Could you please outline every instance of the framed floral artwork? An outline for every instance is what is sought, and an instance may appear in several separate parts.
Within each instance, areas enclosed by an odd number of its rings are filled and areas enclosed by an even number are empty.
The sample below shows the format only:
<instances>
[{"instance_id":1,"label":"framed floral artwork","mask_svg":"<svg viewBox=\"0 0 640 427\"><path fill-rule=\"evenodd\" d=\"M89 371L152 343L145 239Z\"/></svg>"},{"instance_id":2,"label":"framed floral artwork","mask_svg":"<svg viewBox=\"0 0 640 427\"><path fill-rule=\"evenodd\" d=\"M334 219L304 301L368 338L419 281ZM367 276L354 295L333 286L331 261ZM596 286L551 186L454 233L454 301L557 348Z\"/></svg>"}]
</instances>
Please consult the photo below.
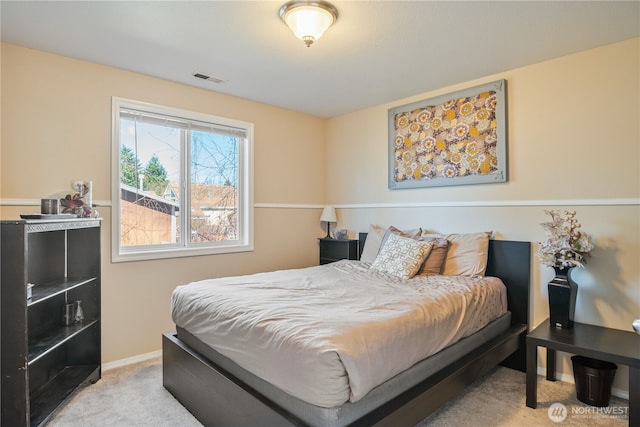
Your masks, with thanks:
<instances>
[{"instance_id":1,"label":"framed floral artwork","mask_svg":"<svg viewBox=\"0 0 640 427\"><path fill-rule=\"evenodd\" d=\"M507 178L506 151L506 80L501 80L389 109L389 189L396 189L505 182Z\"/></svg>"}]
</instances>

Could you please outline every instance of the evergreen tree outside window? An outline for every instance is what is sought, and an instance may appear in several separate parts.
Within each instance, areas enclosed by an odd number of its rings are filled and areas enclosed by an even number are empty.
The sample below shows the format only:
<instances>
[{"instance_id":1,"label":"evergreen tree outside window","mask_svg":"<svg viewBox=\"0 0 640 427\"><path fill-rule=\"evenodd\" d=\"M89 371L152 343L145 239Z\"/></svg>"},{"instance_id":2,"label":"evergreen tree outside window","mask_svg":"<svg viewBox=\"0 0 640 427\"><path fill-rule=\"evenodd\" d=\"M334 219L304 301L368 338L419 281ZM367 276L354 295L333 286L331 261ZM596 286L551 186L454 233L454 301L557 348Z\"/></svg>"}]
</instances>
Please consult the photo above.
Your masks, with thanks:
<instances>
[{"instance_id":1,"label":"evergreen tree outside window","mask_svg":"<svg viewBox=\"0 0 640 427\"><path fill-rule=\"evenodd\" d=\"M112 160L114 181L112 185L112 260L125 261L246 251L253 250L252 221L252 124L233 120L118 98L113 98Z\"/></svg>"},{"instance_id":2,"label":"evergreen tree outside window","mask_svg":"<svg viewBox=\"0 0 640 427\"><path fill-rule=\"evenodd\" d=\"M149 161L143 171L144 179L143 181L144 185L144 190L150 192L154 192L157 194L163 194L167 186L170 182L167 178L167 171L161 163L157 155L154 154Z\"/></svg>"}]
</instances>

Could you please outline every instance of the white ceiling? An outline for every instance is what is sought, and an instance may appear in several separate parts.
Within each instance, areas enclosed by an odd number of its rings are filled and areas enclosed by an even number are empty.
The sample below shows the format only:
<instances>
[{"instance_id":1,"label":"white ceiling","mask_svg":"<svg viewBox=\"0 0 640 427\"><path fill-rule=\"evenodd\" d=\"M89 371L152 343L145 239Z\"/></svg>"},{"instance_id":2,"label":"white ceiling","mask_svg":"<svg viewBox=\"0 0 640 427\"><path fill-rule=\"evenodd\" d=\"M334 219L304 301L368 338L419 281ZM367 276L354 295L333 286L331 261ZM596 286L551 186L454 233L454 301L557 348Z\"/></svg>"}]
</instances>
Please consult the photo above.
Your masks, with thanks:
<instances>
[{"instance_id":1,"label":"white ceiling","mask_svg":"<svg viewBox=\"0 0 640 427\"><path fill-rule=\"evenodd\" d=\"M331 117L584 50L640 36L640 1L514 1L508 2L468 1L332 1L340 13L337 22L309 49L279 20L278 9L286 1L0 1L2 41L149 75L322 117ZM221 84L200 80L192 76L196 72L227 80Z\"/></svg>"}]
</instances>

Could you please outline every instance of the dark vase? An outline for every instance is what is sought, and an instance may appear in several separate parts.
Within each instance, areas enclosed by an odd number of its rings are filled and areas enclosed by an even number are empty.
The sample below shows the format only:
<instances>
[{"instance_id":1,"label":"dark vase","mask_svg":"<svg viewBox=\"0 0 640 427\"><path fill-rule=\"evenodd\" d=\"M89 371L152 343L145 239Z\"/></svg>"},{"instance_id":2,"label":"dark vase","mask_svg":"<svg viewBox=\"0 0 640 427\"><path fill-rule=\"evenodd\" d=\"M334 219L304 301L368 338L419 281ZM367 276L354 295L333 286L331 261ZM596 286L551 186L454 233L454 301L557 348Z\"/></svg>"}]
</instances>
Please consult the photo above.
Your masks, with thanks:
<instances>
[{"instance_id":1,"label":"dark vase","mask_svg":"<svg viewBox=\"0 0 640 427\"><path fill-rule=\"evenodd\" d=\"M550 324L558 328L571 328L574 322L575 306L578 290L578 286L571 278L571 273L574 268L562 268L554 267L555 271L555 276L553 280L548 283L548 291L550 318Z\"/></svg>"}]
</instances>

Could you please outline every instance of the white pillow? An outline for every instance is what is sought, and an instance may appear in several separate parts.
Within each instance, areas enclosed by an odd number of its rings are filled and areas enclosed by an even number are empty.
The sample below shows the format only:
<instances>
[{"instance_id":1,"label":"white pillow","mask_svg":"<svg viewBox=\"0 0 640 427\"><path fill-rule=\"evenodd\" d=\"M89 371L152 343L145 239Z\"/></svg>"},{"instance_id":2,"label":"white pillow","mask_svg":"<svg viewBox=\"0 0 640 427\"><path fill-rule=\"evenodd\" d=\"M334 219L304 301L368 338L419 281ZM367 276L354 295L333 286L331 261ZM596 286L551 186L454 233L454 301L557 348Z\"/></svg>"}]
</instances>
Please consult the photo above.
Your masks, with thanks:
<instances>
[{"instance_id":1,"label":"white pillow","mask_svg":"<svg viewBox=\"0 0 640 427\"><path fill-rule=\"evenodd\" d=\"M360 260L369 263L373 263L380 249L381 243L384 236L386 230L376 225L371 224L367 235L363 250L360 257Z\"/></svg>"},{"instance_id":2,"label":"white pillow","mask_svg":"<svg viewBox=\"0 0 640 427\"><path fill-rule=\"evenodd\" d=\"M479 233L453 234L438 235L434 234L426 234L422 236L446 238L449 244L441 275L464 276L484 276L486 269L488 253L489 238L493 232L481 232Z\"/></svg>"},{"instance_id":3,"label":"white pillow","mask_svg":"<svg viewBox=\"0 0 640 427\"><path fill-rule=\"evenodd\" d=\"M428 243L409 238L402 237L392 233L388 237L381 249L378 255L371 266L371 269L387 273L404 279L408 279L414 276L418 271L431 250L433 243Z\"/></svg>"},{"instance_id":4,"label":"white pillow","mask_svg":"<svg viewBox=\"0 0 640 427\"><path fill-rule=\"evenodd\" d=\"M406 237L418 237L422 232L421 228L406 230L400 230L393 226L386 228L371 224L360 259L362 261L370 263L373 263L379 252L382 245L387 239L389 234L397 234Z\"/></svg>"}]
</instances>

